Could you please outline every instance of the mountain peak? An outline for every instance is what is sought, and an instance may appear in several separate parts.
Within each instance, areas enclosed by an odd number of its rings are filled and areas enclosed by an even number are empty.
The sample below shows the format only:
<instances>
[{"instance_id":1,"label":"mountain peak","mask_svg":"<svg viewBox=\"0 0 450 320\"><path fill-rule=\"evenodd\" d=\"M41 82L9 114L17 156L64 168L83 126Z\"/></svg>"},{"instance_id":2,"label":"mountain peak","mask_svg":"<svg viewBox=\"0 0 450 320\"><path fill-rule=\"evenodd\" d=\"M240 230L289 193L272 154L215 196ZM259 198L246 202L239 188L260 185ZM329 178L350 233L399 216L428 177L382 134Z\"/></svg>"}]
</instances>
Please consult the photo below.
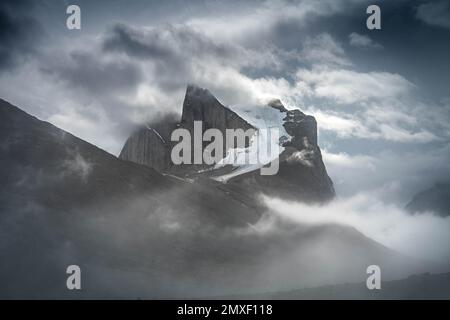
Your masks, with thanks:
<instances>
[{"instance_id":1,"label":"mountain peak","mask_svg":"<svg viewBox=\"0 0 450 320\"><path fill-rule=\"evenodd\" d=\"M186 96L213 96L208 89L204 88L201 87L195 84L188 84L186 90Z\"/></svg>"},{"instance_id":2,"label":"mountain peak","mask_svg":"<svg viewBox=\"0 0 450 320\"><path fill-rule=\"evenodd\" d=\"M185 99L183 103L183 108L181 122L189 127L193 126L193 121L203 121L205 128L217 128L225 132L225 128L243 128L247 129L253 127L240 117L233 111L222 104L217 99L208 89L202 88L196 85L189 84L186 90Z\"/></svg>"},{"instance_id":3,"label":"mountain peak","mask_svg":"<svg viewBox=\"0 0 450 320\"><path fill-rule=\"evenodd\" d=\"M286 112L288 111L284 106L280 99L272 99L266 104L269 106L273 108L277 109L281 112Z\"/></svg>"},{"instance_id":4,"label":"mountain peak","mask_svg":"<svg viewBox=\"0 0 450 320\"><path fill-rule=\"evenodd\" d=\"M279 174L272 176L261 176L258 169L249 171L245 164L240 171L234 166L222 166L216 167L204 164L184 164L176 166L171 163L170 157L172 148L175 144L170 138L170 130L157 130L159 135L151 133L148 129L141 130L130 136L121 153L121 159L133 161L152 167L163 173L185 178L212 178L221 181L227 181L227 187L230 192L238 191L238 195L246 194L250 197L260 193L301 200L315 202L322 202L333 198L334 194L333 184L326 171L317 142L317 124L314 117L303 114L300 110L287 110L279 99L274 99L261 108L257 106L245 106L243 110L235 106L227 107L220 103L209 90L189 83L186 91L181 120L177 123L162 125L168 129L182 128L188 130L194 137L194 121L201 121L203 132L211 128L220 130L224 138L223 145L226 146L226 129L257 129L255 130L276 127L287 134L280 138L281 148ZM251 141L246 141L245 149L249 147ZM228 154L228 150L224 150L223 158Z\"/></svg>"}]
</instances>

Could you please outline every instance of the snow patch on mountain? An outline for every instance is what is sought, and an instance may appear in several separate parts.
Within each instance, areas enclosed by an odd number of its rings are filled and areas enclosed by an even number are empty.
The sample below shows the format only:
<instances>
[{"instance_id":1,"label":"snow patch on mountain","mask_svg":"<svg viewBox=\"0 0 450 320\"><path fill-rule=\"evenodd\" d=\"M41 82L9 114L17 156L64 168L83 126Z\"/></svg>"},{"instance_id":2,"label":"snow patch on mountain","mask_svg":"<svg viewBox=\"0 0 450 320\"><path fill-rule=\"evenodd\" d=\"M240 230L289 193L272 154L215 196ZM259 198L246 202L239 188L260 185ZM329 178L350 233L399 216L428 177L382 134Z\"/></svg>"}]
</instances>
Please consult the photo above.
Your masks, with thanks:
<instances>
[{"instance_id":1,"label":"snow patch on mountain","mask_svg":"<svg viewBox=\"0 0 450 320\"><path fill-rule=\"evenodd\" d=\"M256 133L252 137L248 148L235 148L228 150L226 156L214 166L214 169L218 169L230 164L235 168L231 173L212 178L218 181L225 182L232 178L245 173L257 170L277 159L284 150L283 144L292 139L283 126L286 113L270 106L252 105L233 105L228 108L234 112L257 129Z\"/></svg>"}]
</instances>

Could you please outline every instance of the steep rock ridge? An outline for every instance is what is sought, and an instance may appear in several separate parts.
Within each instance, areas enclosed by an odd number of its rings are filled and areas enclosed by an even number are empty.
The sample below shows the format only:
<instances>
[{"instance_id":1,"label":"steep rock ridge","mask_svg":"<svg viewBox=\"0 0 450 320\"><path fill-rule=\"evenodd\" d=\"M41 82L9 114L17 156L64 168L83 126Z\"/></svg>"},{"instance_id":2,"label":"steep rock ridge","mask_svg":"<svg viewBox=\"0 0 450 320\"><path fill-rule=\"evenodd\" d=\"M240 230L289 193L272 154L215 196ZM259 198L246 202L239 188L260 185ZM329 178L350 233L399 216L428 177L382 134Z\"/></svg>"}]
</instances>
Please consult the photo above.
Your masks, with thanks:
<instances>
[{"instance_id":1,"label":"steep rock ridge","mask_svg":"<svg viewBox=\"0 0 450 320\"><path fill-rule=\"evenodd\" d=\"M225 148L226 129L237 129L241 128L245 130L253 128L249 123L244 120L231 110L223 105L206 89L192 85L188 85L185 96L181 119L178 123L172 115L150 123L140 128L128 138L119 156L120 159L130 161L149 166L161 172L167 173L171 173L182 176L189 176L196 175L197 172L210 167L206 165L183 165L173 166L171 159L171 151L176 142L171 142L171 133L178 128L183 128L189 130L193 142L194 132L194 121L202 121L202 133L211 128L215 128L220 130L224 138L223 144ZM204 143L204 147L209 143Z\"/></svg>"},{"instance_id":2,"label":"steep rock ridge","mask_svg":"<svg viewBox=\"0 0 450 320\"><path fill-rule=\"evenodd\" d=\"M202 121L204 131L210 128L215 128L220 130L224 135L226 129L236 129L240 128L246 130L254 127L233 111L221 104L209 91L209 90L192 85L188 85L183 106L183 111L180 125L185 128L189 129L193 134L193 129L194 121Z\"/></svg>"},{"instance_id":3,"label":"steep rock ridge","mask_svg":"<svg viewBox=\"0 0 450 320\"><path fill-rule=\"evenodd\" d=\"M230 179L227 184L231 186L239 186L240 189L256 191L271 196L275 196L288 199L299 200L306 202L325 202L332 199L335 195L333 183L329 177L322 159L321 151L317 143L317 123L314 117L305 114L298 109L290 110L286 109L280 100L276 99L268 103L268 108L272 108L281 112L282 125L289 137L280 137L280 144L284 149L279 158L279 170L276 175L268 176L260 175L260 171L254 171L237 176ZM255 117L260 118L260 113Z\"/></svg>"},{"instance_id":4,"label":"steep rock ridge","mask_svg":"<svg viewBox=\"0 0 450 320\"><path fill-rule=\"evenodd\" d=\"M206 178L212 178L226 183L219 188L235 194L243 193L255 195L261 193L273 196L308 202L324 202L333 198L335 194L332 182L327 173L317 141L317 124L315 118L305 114L299 110L287 110L280 100L273 100L266 106L250 106L243 109L225 107L206 89L188 85L186 92L181 119L179 123L160 121L156 126L146 127L139 130L129 138L121 153L120 158L149 166L163 173L202 181ZM180 128L186 128L194 137L194 121L201 121L203 126L203 132L210 128L219 129L225 137L225 129L263 129L275 126L283 128L284 134L280 138L279 144L283 151L280 155L279 171L276 175L262 176L259 170L236 174L238 168L228 165L218 168L206 165L173 165L170 158L170 153L174 144L170 140L171 129ZM204 148L209 142L203 144Z\"/></svg>"},{"instance_id":5,"label":"steep rock ridge","mask_svg":"<svg viewBox=\"0 0 450 320\"><path fill-rule=\"evenodd\" d=\"M171 164L170 153L173 145L170 139L171 132L177 128L177 124L172 115L169 115L157 121L148 124L135 131L127 140L119 156L120 159L133 162L151 167L160 172L164 172L168 170Z\"/></svg>"},{"instance_id":6,"label":"steep rock ridge","mask_svg":"<svg viewBox=\"0 0 450 320\"><path fill-rule=\"evenodd\" d=\"M306 115L298 109L291 110L287 110L279 99L275 99L268 103L268 107L269 106L280 111L280 112L285 114L284 121L283 125L289 135L294 138L290 141L285 143L284 146L292 146L298 149L302 149L304 145L304 137L307 138L309 143L317 147L317 122L313 116Z\"/></svg>"},{"instance_id":7,"label":"steep rock ridge","mask_svg":"<svg viewBox=\"0 0 450 320\"><path fill-rule=\"evenodd\" d=\"M178 176L182 176L190 178L197 178L198 176L209 175L213 166L204 164L194 164L194 122L199 121L202 125L202 134L209 129L218 129L222 133L223 139L223 158L227 154L226 139L226 129L241 129L246 130L255 128L233 111L222 104L211 94L209 90L193 85L188 85L186 90L181 119L177 127L189 130L192 138L191 150L192 150L191 160L192 164L188 165L171 165L170 172ZM238 147L248 147L250 140L246 139L245 144ZM202 147L203 151L210 142L203 142ZM225 168L226 172L230 171L233 168Z\"/></svg>"}]
</instances>

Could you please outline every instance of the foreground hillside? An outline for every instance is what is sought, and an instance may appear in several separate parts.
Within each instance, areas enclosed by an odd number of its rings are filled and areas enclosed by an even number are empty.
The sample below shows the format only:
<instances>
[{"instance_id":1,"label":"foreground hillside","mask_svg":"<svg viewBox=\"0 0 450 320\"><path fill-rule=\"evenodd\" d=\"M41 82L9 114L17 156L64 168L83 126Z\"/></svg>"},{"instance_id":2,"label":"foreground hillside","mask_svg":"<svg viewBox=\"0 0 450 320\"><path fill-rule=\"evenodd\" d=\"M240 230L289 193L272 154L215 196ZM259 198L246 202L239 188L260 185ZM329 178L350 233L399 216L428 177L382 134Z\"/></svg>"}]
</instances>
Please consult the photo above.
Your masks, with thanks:
<instances>
[{"instance_id":1,"label":"foreground hillside","mask_svg":"<svg viewBox=\"0 0 450 320\"><path fill-rule=\"evenodd\" d=\"M366 265L377 264L382 267L387 278L394 278L418 268L418 264L379 244L352 228L336 225L322 225L310 226L293 224L267 210L263 204L221 188L221 183L200 181L193 183L164 175L148 167L121 160L66 132L31 116L1 99L0 104L0 231L0 298L128 298L194 297L280 290L290 288L364 280ZM82 291L68 291L66 287L66 267L72 264L79 265L82 271Z\"/></svg>"},{"instance_id":2,"label":"foreground hillside","mask_svg":"<svg viewBox=\"0 0 450 320\"><path fill-rule=\"evenodd\" d=\"M250 295L222 297L224 299L274 299L285 300L316 299L387 299L421 299L443 299L447 300L450 299L450 273L434 274L427 274L412 275L404 279L383 282L380 290L368 290L365 282L361 283L349 283L330 286L326 286L281 292L275 292Z\"/></svg>"}]
</instances>

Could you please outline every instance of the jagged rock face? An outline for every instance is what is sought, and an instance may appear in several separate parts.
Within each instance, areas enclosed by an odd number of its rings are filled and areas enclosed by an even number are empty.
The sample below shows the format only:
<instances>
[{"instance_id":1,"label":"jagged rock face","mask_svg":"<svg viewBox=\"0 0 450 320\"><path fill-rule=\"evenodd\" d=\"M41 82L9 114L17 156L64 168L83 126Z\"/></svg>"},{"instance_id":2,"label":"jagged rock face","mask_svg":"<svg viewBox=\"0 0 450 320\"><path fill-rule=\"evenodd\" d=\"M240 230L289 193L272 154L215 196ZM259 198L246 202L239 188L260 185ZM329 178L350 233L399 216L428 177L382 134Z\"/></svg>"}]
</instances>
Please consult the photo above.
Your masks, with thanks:
<instances>
[{"instance_id":1,"label":"jagged rock face","mask_svg":"<svg viewBox=\"0 0 450 320\"><path fill-rule=\"evenodd\" d=\"M299 149L303 148L304 141L304 137L308 138L309 143L317 147L317 122L313 116L306 115L298 109L292 110L287 110L281 102L281 101L277 99L272 101L267 105L278 110L286 115L283 119L285 128L287 133L292 136L292 140L283 146L293 146Z\"/></svg>"},{"instance_id":2,"label":"jagged rock face","mask_svg":"<svg viewBox=\"0 0 450 320\"><path fill-rule=\"evenodd\" d=\"M332 199L335 194L332 182L327 173L317 142L317 123L314 117L305 114L299 110L287 110L279 100L273 100L266 107L275 109L279 111L283 120L283 126L290 138L280 141L280 145L285 148L279 159L280 163L278 174L271 176L262 176L258 169L229 179L223 187L228 192L239 192L253 195L263 193L267 195L308 202L323 202ZM171 130L178 128L184 128L190 131L192 138L194 134L194 121L201 121L203 126L203 132L210 128L220 129L225 139L225 129L259 129L252 123L248 122L237 113L221 104L208 90L189 85L186 92L181 120L178 124L163 120L155 124L140 129L128 139L121 153L120 158L149 166L161 172L170 174L185 178L201 179L207 177L215 178L221 175L228 174L235 169L230 165L217 170L211 170L213 166L201 165L173 165L170 158L170 154L175 143L170 141Z\"/></svg>"},{"instance_id":3,"label":"jagged rock face","mask_svg":"<svg viewBox=\"0 0 450 320\"><path fill-rule=\"evenodd\" d=\"M128 139L120 155L121 159L134 162L140 164L151 164L152 167L160 172L165 170L168 162L166 151L166 143L159 138L159 134L154 132L151 128L141 128L138 132Z\"/></svg>"},{"instance_id":4,"label":"jagged rock face","mask_svg":"<svg viewBox=\"0 0 450 320\"><path fill-rule=\"evenodd\" d=\"M176 142L171 142L171 133L178 128L183 128L189 130L192 138L194 135L194 121L202 121L202 133L211 128L219 129L222 133L224 138L223 145L225 146L226 129L254 129L251 125L240 117L234 112L222 105L208 90L190 85L187 88L184 102L182 116L180 122L175 121L172 115L151 123L138 129L126 142L119 156L120 159L130 161L149 166L161 172L170 172L179 175L188 175L209 166L201 165L187 165L174 166L171 161L171 151ZM226 154L226 148L223 153Z\"/></svg>"},{"instance_id":5,"label":"jagged rock face","mask_svg":"<svg viewBox=\"0 0 450 320\"><path fill-rule=\"evenodd\" d=\"M177 124L172 115L170 115L140 128L128 138L120 154L119 158L123 160L129 161L149 166L160 172L164 172L168 170L171 164L170 153L173 145L170 139L171 132L177 128Z\"/></svg>"},{"instance_id":6,"label":"jagged rock face","mask_svg":"<svg viewBox=\"0 0 450 320\"><path fill-rule=\"evenodd\" d=\"M238 186L242 189L253 190L271 196L275 196L287 199L298 200L305 202L325 202L332 199L335 195L333 183L329 177L322 159L321 151L317 144L317 123L314 117L305 114L299 110L287 110L283 105L280 100L274 100L268 103L268 107L272 107L280 112L285 114L283 118L285 131L291 136L290 140L286 141L281 144L285 149L279 157L280 164L278 174L271 176L260 175L259 171L250 172L233 178L228 181L228 185L233 186Z\"/></svg>"},{"instance_id":7,"label":"jagged rock face","mask_svg":"<svg viewBox=\"0 0 450 320\"><path fill-rule=\"evenodd\" d=\"M192 132L194 121L202 121L204 131L210 128L215 128L220 130L224 135L226 129L236 129L240 128L246 130L254 127L240 117L236 113L222 105L208 90L190 85L187 88L185 98L183 105L183 109L181 121L181 126L188 129Z\"/></svg>"},{"instance_id":8,"label":"jagged rock face","mask_svg":"<svg viewBox=\"0 0 450 320\"><path fill-rule=\"evenodd\" d=\"M322 161L321 151L317 146L311 149L303 149L306 153L310 153L309 159L295 159L296 153L301 151L291 148L286 149L280 156L280 164L278 173L275 175L261 175L259 171L253 171L230 179L227 184L231 188L239 186L243 190L247 192L258 192L270 196L279 197L284 199L301 201L308 203L321 203L326 202L334 198L335 194L332 180L328 176L326 169Z\"/></svg>"},{"instance_id":9,"label":"jagged rock face","mask_svg":"<svg viewBox=\"0 0 450 320\"><path fill-rule=\"evenodd\" d=\"M190 131L192 138L194 135L194 121L201 121L202 125L202 134L209 129L217 129L221 131L223 138L222 142L224 147L223 153L223 157L227 154L226 141L226 129L241 129L246 130L255 128L233 111L223 105L206 89L197 87L192 85L188 85L185 96L181 120L179 127L184 128ZM205 165L191 165L187 167L183 165L171 168L177 173L191 174L195 171L205 170L211 166ZM243 145L238 147L248 147L250 141L247 139ZM202 151L210 143L208 142L203 142ZM194 150L194 144L191 144L191 150ZM194 163L193 157L191 162Z\"/></svg>"}]
</instances>

